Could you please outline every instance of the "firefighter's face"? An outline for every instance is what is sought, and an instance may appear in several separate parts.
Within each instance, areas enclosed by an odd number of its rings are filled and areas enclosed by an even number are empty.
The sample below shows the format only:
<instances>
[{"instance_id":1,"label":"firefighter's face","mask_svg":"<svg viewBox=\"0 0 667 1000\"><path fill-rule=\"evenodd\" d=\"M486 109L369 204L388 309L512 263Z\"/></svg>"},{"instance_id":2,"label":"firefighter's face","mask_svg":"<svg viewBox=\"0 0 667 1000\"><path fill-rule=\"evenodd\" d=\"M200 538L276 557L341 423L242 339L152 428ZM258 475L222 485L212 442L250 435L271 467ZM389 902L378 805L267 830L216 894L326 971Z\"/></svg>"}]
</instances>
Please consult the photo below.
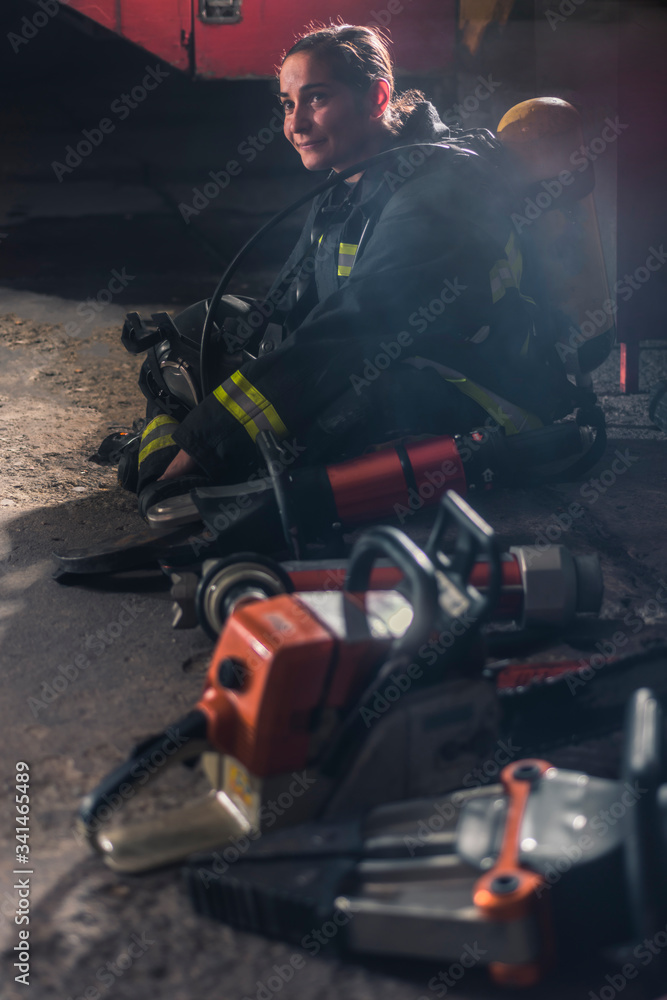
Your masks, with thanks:
<instances>
[{"instance_id":1,"label":"firefighter's face","mask_svg":"<svg viewBox=\"0 0 667 1000\"><path fill-rule=\"evenodd\" d=\"M310 170L332 169L340 171L380 150L387 133L381 120L389 99L389 85L383 80L373 83L368 93L361 96L348 85L335 79L327 62L311 52L299 52L287 58L282 66L280 76L280 98L285 114L284 134L298 151L306 168Z\"/></svg>"}]
</instances>

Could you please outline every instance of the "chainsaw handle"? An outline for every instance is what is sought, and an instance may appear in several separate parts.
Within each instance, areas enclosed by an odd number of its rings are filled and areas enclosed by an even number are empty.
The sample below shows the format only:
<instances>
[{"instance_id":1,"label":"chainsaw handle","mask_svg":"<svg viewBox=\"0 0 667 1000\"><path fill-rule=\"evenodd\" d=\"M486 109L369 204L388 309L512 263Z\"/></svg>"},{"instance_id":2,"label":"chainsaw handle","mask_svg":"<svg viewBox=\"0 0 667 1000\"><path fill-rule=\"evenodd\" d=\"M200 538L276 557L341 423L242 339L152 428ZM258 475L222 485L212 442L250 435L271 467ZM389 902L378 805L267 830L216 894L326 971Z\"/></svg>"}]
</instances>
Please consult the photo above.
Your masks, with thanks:
<instances>
[{"instance_id":1,"label":"chainsaw handle","mask_svg":"<svg viewBox=\"0 0 667 1000\"><path fill-rule=\"evenodd\" d=\"M127 759L108 774L91 793L83 799L79 810L78 825L86 839L95 850L102 851L98 836L101 827L135 795L137 788L146 784L166 767L198 755L204 748L202 744L207 735L207 718L201 710L193 710L174 725L138 745ZM160 762L156 759L158 754L164 759ZM173 744L173 749L168 749L168 743Z\"/></svg>"},{"instance_id":2,"label":"chainsaw handle","mask_svg":"<svg viewBox=\"0 0 667 1000\"><path fill-rule=\"evenodd\" d=\"M392 656L412 653L426 640L437 618L439 606L438 582L434 565L425 553L405 534L392 526L379 526L366 531L355 544L351 553L344 588L345 592L364 593L369 589L372 568L380 557L388 557L403 574L406 596L413 608L413 619L405 634L396 642L392 650Z\"/></svg>"}]
</instances>

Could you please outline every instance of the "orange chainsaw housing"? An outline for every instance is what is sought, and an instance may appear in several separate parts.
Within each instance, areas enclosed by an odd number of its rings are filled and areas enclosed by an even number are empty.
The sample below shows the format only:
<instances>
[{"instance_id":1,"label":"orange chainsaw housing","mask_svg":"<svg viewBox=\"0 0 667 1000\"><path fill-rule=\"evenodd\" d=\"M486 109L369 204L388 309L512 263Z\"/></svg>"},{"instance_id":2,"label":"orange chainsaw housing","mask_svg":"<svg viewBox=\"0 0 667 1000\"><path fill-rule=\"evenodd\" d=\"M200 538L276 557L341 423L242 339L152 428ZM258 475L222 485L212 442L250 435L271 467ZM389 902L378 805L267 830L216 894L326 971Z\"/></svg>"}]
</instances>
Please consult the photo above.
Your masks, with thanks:
<instances>
[{"instance_id":1,"label":"orange chainsaw housing","mask_svg":"<svg viewBox=\"0 0 667 1000\"><path fill-rule=\"evenodd\" d=\"M237 608L223 630L213 655L204 693L197 707L207 716L207 739L218 752L231 755L257 777L264 777L306 766L312 739L325 709L343 709L360 692L387 644L371 637L362 625L365 620L362 597L344 593L337 598L347 603L351 618L360 624L350 634L337 623L328 625L294 595L282 595L262 602L248 603ZM231 665L238 686L230 688L221 683L221 672Z\"/></svg>"}]
</instances>

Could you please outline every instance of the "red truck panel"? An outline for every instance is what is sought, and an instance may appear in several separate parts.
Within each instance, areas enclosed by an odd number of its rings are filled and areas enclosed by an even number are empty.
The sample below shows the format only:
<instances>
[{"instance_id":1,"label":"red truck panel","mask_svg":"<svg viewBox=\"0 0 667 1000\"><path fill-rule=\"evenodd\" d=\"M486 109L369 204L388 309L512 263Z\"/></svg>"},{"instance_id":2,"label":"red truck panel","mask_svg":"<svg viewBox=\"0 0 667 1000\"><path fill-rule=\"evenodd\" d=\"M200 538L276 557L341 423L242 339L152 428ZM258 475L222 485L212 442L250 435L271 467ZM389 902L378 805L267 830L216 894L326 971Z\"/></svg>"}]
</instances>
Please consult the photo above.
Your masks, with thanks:
<instances>
[{"instance_id":1,"label":"red truck panel","mask_svg":"<svg viewBox=\"0 0 667 1000\"><path fill-rule=\"evenodd\" d=\"M192 0L60 0L67 6L145 49L176 68L187 71L191 68L190 54L188 49L192 31Z\"/></svg>"},{"instance_id":2,"label":"red truck panel","mask_svg":"<svg viewBox=\"0 0 667 1000\"><path fill-rule=\"evenodd\" d=\"M281 51L292 44L295 35L312 20L328 21L339 16L351 23L373 24L387 28L391 33L397 70L419 75L437 75L451 67L456 27L456 0L340 0L335 9L319 0L240 0L240 20L230 23L213 23L200 17L200 0L61 0L67 6L145 49L175 67L201 77L235 79L272 76Z\"/></svg>"}]
</instances>

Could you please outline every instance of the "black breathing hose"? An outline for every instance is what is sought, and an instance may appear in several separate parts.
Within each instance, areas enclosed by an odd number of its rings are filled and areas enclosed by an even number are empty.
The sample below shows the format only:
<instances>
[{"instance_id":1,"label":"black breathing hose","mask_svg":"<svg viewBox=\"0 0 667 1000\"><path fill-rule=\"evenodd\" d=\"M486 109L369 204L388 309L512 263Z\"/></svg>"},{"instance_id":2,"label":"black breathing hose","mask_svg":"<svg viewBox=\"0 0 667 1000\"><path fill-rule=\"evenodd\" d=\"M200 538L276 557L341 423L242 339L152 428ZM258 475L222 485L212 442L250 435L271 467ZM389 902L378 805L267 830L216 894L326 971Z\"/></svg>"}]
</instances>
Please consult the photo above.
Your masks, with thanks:
<instances>
[{"instance_id":1,"label":"black breathing hose","mask_svg":"<svg viewBox=\"0 0 667 1000\"><path fill-rule=\"evenodd\" d=\"M294 211L323 192L359 172L381 161L404 151L423 148L446 150L451 148L451 144L417 143L392 148L359 162L329 178L276 214L257 230L235 255L221 277L210 301L202 333L200 352L200 361L201 383L203 396L207 395L215 388L212 384L213 368L209 363L209 347L216 311L229 282L243 260L265 234L281 222ZM479 155L470 150L466 150L472 155Z\"/></svg>"}]
</instances>

